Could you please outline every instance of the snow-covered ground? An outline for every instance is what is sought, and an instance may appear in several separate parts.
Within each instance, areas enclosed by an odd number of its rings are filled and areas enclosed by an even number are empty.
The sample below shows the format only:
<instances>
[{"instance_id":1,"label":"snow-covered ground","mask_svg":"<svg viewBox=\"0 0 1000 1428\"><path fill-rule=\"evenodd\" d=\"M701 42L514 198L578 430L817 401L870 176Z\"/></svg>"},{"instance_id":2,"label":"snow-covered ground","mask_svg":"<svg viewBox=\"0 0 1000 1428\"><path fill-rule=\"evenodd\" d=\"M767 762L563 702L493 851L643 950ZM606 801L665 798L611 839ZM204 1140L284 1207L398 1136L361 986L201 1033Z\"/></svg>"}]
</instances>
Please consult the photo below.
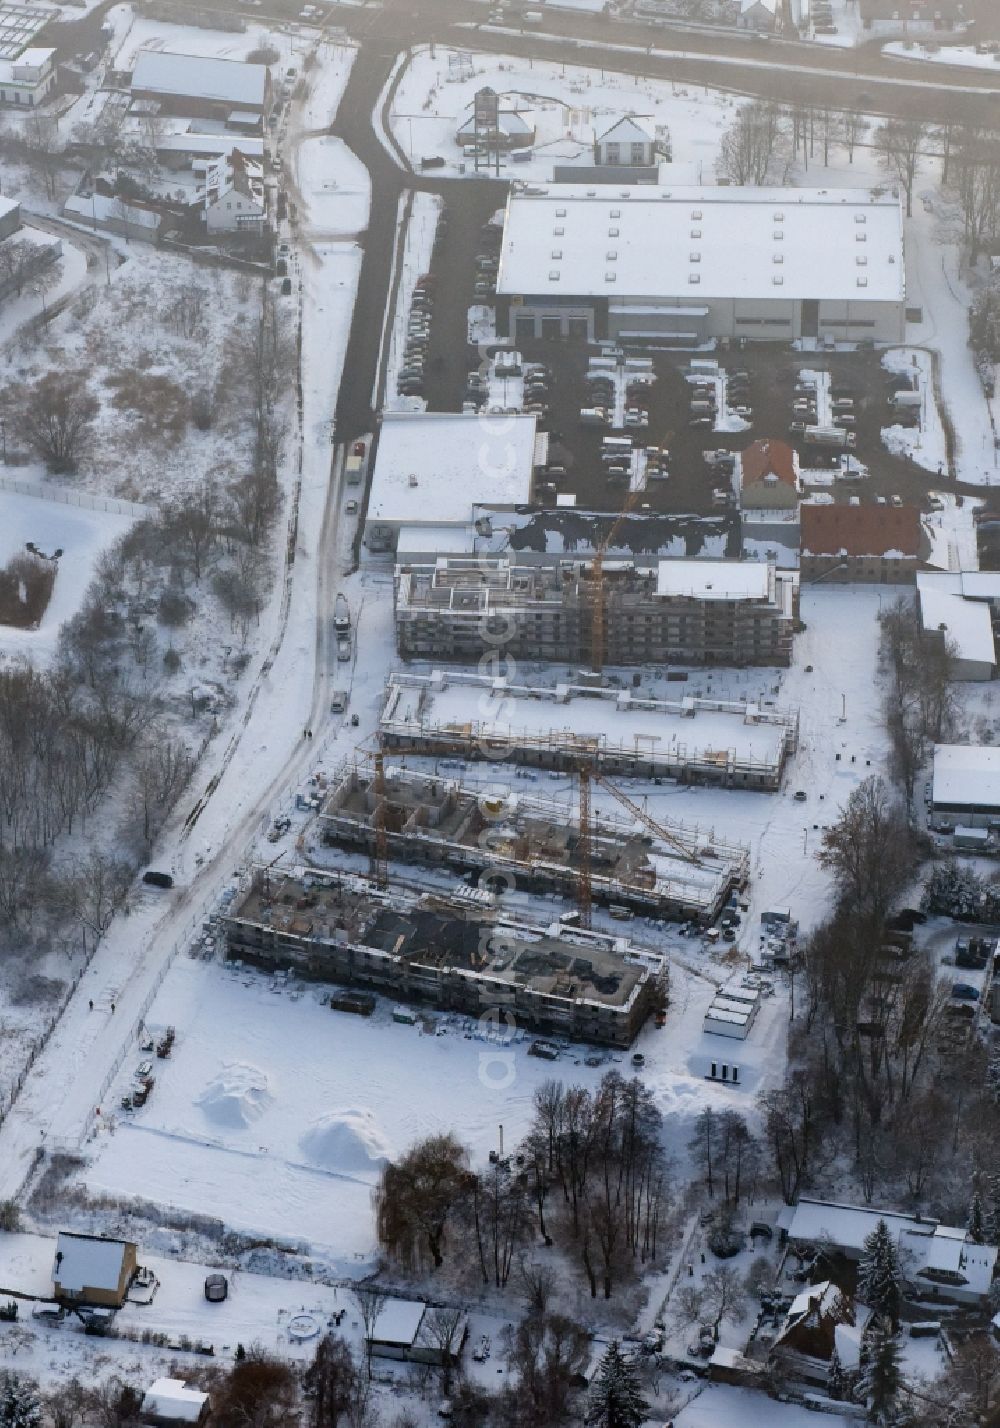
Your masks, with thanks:
<instances>
[{"instance_id":1,"label":"snow-covered ground","mask_svg":"<svg viewBox=\"0 0 1000 1428\"><path fill-rule=\"evenodd\" d=\"M932 567L944 570L976 570L979 566L977 534L974 517L976 509L982 505L982 501L966 496L960 506L953 492L941 490L929 493L937 501L938 509L922 516L922 522L931 542L931 549L928 560Z\"/></svg>"},{"instance_id":2,"label":"snow-covered ground","mask_svg":"<svg viewBox=\"0 0 1000 1428\"><path fill-rule=\"evenodd\" d=\"M988 70L995 74L1000 74L1000 53L979 53L973 45L936 45L932 42L927 42L895 40L883 46L883 54L924 62Z\"/></svg>"},{"instance_id":3,"label":"snow-covered ground","mask_svg":"<svg viewBox=\"0 0 1000 1428\"><path fill-rule=\"evenodd\" d=\"M92 579L97 559L134 521L131 515L106 508L109 503L96 501L93 508L69 503L74 496L59 489L49 490L40 477L40 471L17 471L16 484L38 488L37 496L7 489L0 475L0 566L5 566L12 556L22 553L30 540L46 555L62 549L51 599L38 629L22 630L0 624L0 656L28 655L37 663L52 656L61 624L76 612Z\"/></svg>"},{"instance_id":4,"label":"snow-covered ground","mask_svg":"<svg viewBox=\"0 0 1000 1428\"><path fill-rule=\"evenodd\" d=\"M497 90L504 106L524 111L537 131L531 161L507 165L506 174L523 179L551 178L553 165L592 164L594 139L625 114L634 113L669 129L674 162L685 166L681 181L715 183L714 166L722 130L730 124L742 100L717 91L621 75L592 68L535 61L526 69L523 62L503 55L476 55L472 66L455 67L455 51L437 47L416 49L394 97L391 125L395 138L416 168L423 157L438 155L449 160L444 173L454 175L465 160L455 137L458 126L468 114L475 92L485 84Z\"/></svg>"},{"instance_id":5,"label":"snow-covered ground","mask_svg":"<svg viewBox=\"0 0 1000 1428\"><path fill-rule=\"evenodd\" d=\"M414 194L406 229L400 267L398 294L389 343L389 354L386 368L384 405L387 410L410 410L427 408L424 398L398 396L396 387L398 374L404 358L411 301L417 279L429 269L441 205L441 199L435 195L419 192Z\"/></svg>"},{"instance_id":6,"label":"snow-covered ground","mask_svg":"<svg viewBox=\"0 0 1000 1428\"><path fill-rule=\"evenodd\" d=\"M920 396L919 425L912 427L895 424L883 427L882 439L887 448L896 455L907 456L916 464L939 475L946 474L948 466L948 452L935 393L931 355L918 349L898 348L887 351L883 356L883 365L889 372L905 374L915 381L914 391Z\"/></svg>"}]
</instances>

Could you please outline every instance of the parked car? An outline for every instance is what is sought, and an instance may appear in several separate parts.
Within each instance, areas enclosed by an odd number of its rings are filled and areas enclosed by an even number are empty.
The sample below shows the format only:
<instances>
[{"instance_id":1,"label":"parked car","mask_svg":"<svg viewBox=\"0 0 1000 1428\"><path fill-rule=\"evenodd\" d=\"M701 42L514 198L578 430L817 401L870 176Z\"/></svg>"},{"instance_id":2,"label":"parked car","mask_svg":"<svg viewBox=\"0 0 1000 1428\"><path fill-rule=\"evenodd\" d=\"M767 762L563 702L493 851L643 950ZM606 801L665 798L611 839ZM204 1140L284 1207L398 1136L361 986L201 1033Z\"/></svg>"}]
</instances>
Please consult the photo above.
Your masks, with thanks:
<instances>
[{"instance_id":1,"label":"parked car","mask_svg":"<svg viewBox=\"0 0 1000 1428\"><path fill-rule=\"evenodd\" d=\"M226 1276L221 1273L210 1273L206 1278L204 1284L204 1296L207 1301L215 1303L225 1301L228 1295L228 1282Z\"/></svg>"},{"instance_id":2,"label":"parked car","mask_svg":"<svg viewBox=\"0 0 1000 1428\"><path fill-rule=\"evenodd\" d=\"M148 886L166 889L174 887L174 878L169 874L161 871L149 869L143 875L143 883Z\"/></svg>"}]
</instances>

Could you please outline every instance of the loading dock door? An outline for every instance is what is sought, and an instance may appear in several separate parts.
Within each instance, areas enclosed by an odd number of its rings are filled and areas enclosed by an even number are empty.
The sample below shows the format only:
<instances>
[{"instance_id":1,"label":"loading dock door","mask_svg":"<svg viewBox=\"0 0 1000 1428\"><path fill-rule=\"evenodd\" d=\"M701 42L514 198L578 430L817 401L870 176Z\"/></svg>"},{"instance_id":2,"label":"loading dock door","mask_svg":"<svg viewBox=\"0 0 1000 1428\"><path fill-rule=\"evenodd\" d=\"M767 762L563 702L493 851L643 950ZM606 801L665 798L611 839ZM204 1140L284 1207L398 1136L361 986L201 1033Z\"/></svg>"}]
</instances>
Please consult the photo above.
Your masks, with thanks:
<instances>
[{"instance_id":1,"label":"loading dock door","mask_svg":"<svg viewBox=\"0 0 1000 1428\"><path fill-rule=\"evenodd\" d=\"M583 318L570 318L568 321L568 334L571 339L585 342L589 340L589 325L587 319Z\"/></svg>"},{"instance_id":2,"label":"loading dock door","mask_svg":"<svg viewBox=\"0 0 1000 1428\"><path fill-rule=\"evenodd\" d=\"M819 300L803 300L801 304L801 336L811 338L819 337Z\"/></svg>"},{"instance_id":3,"label":"loading dock door","mask_svg":"<svg viewBox=\"0 0 1000 1428\"><path fill-rule=\"evenodd\" d=\"M515 322L515 340L519 342L533 340L536 334L535 319L531 317L518 316Z\"/></svg>"},{"instance_id":4,"label":"loading dock door","mask_svg":"<svg viewBox=\"0 0 1000 1428\"><path fill-rule=\"evenodd\" d=\"M546 340L559 340L562 335L562 322L560 318L542 317L542 338Z\"/></svg>"}]
</instances>

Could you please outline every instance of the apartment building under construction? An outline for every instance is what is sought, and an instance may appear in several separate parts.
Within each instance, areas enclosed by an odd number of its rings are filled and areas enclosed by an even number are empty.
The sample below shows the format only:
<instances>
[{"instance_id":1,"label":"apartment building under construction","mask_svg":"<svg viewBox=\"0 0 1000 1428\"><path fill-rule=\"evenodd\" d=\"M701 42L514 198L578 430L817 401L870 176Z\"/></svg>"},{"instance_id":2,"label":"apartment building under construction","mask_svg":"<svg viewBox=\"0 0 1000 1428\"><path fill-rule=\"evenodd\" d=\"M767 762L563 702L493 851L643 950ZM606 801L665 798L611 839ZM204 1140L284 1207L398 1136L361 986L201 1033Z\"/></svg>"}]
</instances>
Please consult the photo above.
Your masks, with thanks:
<instances>
[{"instance_id":1,"label":"apartment building under construction","mask_svg":"<svg viewBox=\"0 0 1000 1428\"><path fill-rule=\"evenodd\" d=\"M798 576L764 561L664 559L643 567L634 562L604 561L600 580L594 580L592 560L558 559L549 564L520 565L503 556L477 558L441 556L434 564L397 565L395 576L395 617L398 652L402 658L471 663L490 650L500 650L508 657L536 660L589 662L594 655L594 605L603 588L604 617L600 622L603 665L659 664L748 666L789 664L798 609Z\"/></svg>"},{"instance_id":2,"label":"apartment building under construction","mask_svg":"<svg viewBox=\"0 0 1000 1428\"><path fill-rule=\"evenodd\" d=\"M691 697L669 700L646 697L633 690L563 683L547 687L514 684L508 679L457 671L437 670L428 675L400 671L390 676L378 732L382 747L446 759L504 761L535 768L575 772L584 761L596 771L618 778L664 779L762 791L779 790L787 760L798 745L798 714L753 701L736 701Z\"/></svg>"},{"instance_id":3,"label":"apartment building under construction","mask_svg":"<svg viewBox=\"0 0 1000 1428\"><path fill-rule=\"evenodd\" d=\"M383 828L387 854L409 861L481 874L489 887L494 881L531 891L577 897L584 865L588 870L588 900L662 919L714 921L733 893L745 885L749 871L748 849L687 825L657 825L636 807L633 819L604 812L589 815L585 829L570 801L527 796L509 789L496 792L465 786L452 779L397 766L385 770L379 807L379 787L372 766L349 764L333 780L318 819L325 843L375 855L377 827ZM631 804L618 790L614 797Z\"/></svg>"},{"instance_id":4,"label":"apartment building under construction","mask_svg":"<svg viewBox=\"0 0 1000 1428\"><path fill-rule=\"evenodd\" d=\"M667 963L660 954L633 946L628 938L556 924L544 928L510 919L495 909L491 897L466 888L462 897L395 889L381 891L363 878L298 870L279 876L267 868L257 868L233 906L222 917L229 959L270 970L286 969L311 980L333 982L476 1017L498 1015L502 1024L604 1045L629 1046L653 1009L666 1004ZM357 996L352 1009L364 1009L364 996Z\"/></svg>"}]
</instances>

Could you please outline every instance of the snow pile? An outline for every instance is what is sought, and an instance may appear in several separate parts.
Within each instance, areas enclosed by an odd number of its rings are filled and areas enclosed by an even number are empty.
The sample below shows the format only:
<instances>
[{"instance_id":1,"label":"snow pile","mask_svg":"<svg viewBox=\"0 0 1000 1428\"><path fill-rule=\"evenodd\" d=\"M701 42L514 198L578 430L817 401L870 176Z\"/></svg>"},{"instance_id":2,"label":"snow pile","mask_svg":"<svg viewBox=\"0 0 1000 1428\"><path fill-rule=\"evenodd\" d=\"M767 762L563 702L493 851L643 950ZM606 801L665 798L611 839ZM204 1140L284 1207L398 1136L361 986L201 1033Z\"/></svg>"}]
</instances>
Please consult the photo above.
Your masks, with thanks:
<instances>
[{"instance_id":1,"label":"snow pile","mask_svg":"<svg viewBox=\"0 0 1000 1428\"><path fill-rule=\"evenodd\" d=\"M198 1104L208 1118L221 1128L244 1129L261 1116L274 1099L266 1073L251 1064L235 1061L224 1066L198 1099Z\"/></svg>"},{"instance_id":2,"label":"snow pile","mask_svg":"<svg viewBox=\"0 0 1000 1428\"><path fill-rule=\"evenodd\" d=\"M373 1111L369 1108L337 1110L317 1118L300 1139L300 1147L308 1160L326 1170L346 1174L355 1174L377 1171L393 1157L391 1147L378 1126Z\"/></svg>"}]
</instances>

